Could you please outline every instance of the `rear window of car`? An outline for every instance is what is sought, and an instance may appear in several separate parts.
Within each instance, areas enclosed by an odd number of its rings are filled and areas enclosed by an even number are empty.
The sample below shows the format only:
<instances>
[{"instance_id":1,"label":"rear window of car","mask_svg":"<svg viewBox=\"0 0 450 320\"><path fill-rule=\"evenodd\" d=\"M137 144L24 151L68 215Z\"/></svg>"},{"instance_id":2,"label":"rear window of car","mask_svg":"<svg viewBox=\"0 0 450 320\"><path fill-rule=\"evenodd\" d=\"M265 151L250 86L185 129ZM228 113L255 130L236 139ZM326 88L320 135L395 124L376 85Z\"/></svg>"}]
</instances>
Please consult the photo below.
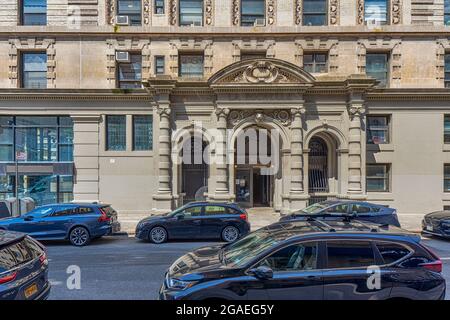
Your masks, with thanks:
<instances>
[{"instance_id":1,"label":"rear window of car","mask_svg":"<svg viewBox=\"0 0 450 320\"><path fill-rule=\"evenodd\" d=\"M407 248L402 245L394 243L377 243L376 245L383 259L385 264L390 264L396 262L400 260L409 254L411 251Z\"/></svg>"},{"instance_id":2,"label":"rear window of car","mask_svg":"<svg viewBox=\"0 0 450 320\"><path fill-rule=\"evenodd\" d=\"M101 207L101 211L102 209L108 216L113 214L117 212L110 206L103 206L105 207Z\"/></svg>"},{"instance_id":3,"label":"rear window of car","mask_svg":"<svg viewBox=\"0 0 450 320\"><path fill-rule=\"evenodd\" d=\"M23 264L27 263L38 257L42 254L42 249L30 239L26 238L20 241L6 246L0 249L0 273L8 271Z\"/></svg>"},{"instance_id":4,"label":"rear window of car","mask_svg":"<svg viewBox=\"0 0 450 320\"><path fill-rule=\"evenodd\" d=\"M210 206L205 206L205 214L208 215L217 215L226 214L227 212L227 208L223 206L216 206L218 205L213 206L209 205Z\"/></svg>"},{"instance_id":5,"label":"rear window of car","mask_svg":"<svg viewBox=\"0 0 450 320\"><path fill-rule=\"evenodd\" d=\"M371 242L367 241L328 241L327 244L328 264L328 268L342 268L365 267L375 265L375 259L373 250Z\"/></svg>"}]
</instances>

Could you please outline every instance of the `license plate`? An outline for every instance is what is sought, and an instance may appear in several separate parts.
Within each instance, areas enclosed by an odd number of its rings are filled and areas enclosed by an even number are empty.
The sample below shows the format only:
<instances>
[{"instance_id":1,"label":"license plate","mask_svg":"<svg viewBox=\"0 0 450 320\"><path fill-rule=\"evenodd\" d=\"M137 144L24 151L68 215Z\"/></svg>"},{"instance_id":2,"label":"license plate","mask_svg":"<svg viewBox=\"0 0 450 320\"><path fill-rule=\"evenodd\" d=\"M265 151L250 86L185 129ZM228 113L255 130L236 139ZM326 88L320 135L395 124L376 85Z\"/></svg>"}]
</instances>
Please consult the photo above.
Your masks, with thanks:
<instances>
[{"instance_id":1,"label":"license plate","mask_svg":"<svg viewBox=\"0 0 450 320\"><path fill-rule=\"evenodd\" d=\"M33 284L31 285L25 289L24 293L26 298L28 298L35 294L36 292L37 294L38 288L36 284Z\"/></svg>"},{"instance_id":2,"label":"license plate","mask_svg":"<svg viewBox=\"0 0 450 320\"><path fill-rule=\"evenodd\" d=\"M426 228L426 230L431 231L433 231L433 226L429 225L427 225Z\"/></svg>"}]
</instances>

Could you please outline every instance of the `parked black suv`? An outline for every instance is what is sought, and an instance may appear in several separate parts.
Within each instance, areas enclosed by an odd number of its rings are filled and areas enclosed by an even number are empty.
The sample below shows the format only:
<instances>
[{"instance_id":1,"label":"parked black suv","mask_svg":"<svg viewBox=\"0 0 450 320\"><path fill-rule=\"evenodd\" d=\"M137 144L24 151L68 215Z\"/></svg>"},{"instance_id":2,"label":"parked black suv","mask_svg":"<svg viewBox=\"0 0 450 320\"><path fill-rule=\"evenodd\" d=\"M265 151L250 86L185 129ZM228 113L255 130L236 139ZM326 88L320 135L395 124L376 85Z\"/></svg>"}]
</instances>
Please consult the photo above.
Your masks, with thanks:
<instances>
[{"instance_id":1,"label":"parked black suv","mask_svg":"<svg viewBox=\"0 0 450 320\"><path fill-rule=\"evenodd\" d=\"M398 228L390 226L381 227L374 224L366 224L359 221L325 221L317 220L279 222L253 232L236 242L222 246L211 246L198 249L183 256L173 263L166 274L164 282L160 290L160 299L169 300L187 299L192 300L217 299L230 300L255 299L306 299L323 300L376 299L444 299L446 287L445 281L441 274L442 264L437 256L420 243L420 237Z\"/></svg>"}]
</instances>

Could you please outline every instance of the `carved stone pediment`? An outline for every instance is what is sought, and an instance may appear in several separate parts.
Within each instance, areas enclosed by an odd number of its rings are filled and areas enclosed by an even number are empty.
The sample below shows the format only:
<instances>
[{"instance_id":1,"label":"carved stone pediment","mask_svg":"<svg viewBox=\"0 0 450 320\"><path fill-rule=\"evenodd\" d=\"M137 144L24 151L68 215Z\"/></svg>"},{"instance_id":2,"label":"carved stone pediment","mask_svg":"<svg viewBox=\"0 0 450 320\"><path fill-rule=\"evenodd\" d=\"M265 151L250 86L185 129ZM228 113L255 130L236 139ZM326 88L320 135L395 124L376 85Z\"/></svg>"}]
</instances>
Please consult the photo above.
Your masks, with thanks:
<instances>
[{"instance_id":1,"label":"carved stone pediment","mask_svg":"<svg viewBox=\"0 0 450 320\"><path fill-rule=\"evenodd\" d=\"M211 77L209 81L212 84L297 84L312 84L315 80L313 76L297 66L287 62L276 59L264 58L266 59L261 59L245 61L240 61L226 67Z\"/></svg>"}]
</instances>

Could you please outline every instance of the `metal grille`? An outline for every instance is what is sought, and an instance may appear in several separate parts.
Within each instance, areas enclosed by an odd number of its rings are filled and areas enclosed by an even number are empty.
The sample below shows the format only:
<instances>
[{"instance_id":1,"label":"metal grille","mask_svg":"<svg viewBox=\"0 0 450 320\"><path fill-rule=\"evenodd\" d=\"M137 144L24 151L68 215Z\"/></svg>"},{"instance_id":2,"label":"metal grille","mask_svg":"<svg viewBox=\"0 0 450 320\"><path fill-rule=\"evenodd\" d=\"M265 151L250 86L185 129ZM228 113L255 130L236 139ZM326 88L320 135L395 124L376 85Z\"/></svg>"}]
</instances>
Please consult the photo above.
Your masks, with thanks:
<instances>
[{"instance_id":1,"label":"metal grille","mask_svg":"<svg viewBox=\"0 0 450 320\"><path fill-rule=\"evenodd\" d=\"M327 147L325 143L322 139L318 138L312 138L309 144L310 153L309 154L309 193L320 192L329 192L328 177L328 152Z\"/></svg>"}]
</instances>

